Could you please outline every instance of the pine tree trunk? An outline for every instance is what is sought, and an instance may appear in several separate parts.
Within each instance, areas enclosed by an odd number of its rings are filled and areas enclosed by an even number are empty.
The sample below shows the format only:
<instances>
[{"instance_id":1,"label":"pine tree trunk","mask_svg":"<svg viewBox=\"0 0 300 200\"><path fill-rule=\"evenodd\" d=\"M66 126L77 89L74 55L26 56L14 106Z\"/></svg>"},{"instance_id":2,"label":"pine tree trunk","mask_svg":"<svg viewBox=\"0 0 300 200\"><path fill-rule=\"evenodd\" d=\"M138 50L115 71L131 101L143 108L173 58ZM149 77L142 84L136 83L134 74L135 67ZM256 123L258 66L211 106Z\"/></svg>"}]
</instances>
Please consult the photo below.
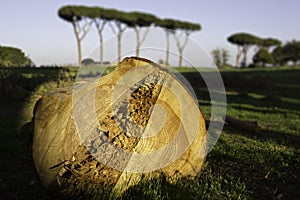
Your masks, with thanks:
<instances>
[{"instance_id":1,"label":"pine tree trunk","mask_svg":"<svg viewBox=\"0 0 300 200\"><path fill-rule=\"evenodd\" d=\"M118 33L117 39L118 41L118 63L122 62L121 61L121 41L122 33Z\"/></svg>"},{"instance_id":2,"label":"pine tree trunk","mask_svg":"<svg viewBox=\"0 0 300 200\"><path fill-rule=\"evenodd\" d=\"M140 33L139 29L136 28L134 29L136 33L136 57L139 57L140 49Z\"/></svg>"},{"instance_id":3,"label":"pine tree trunk","mask_svg":"<svg viewBox=\"0 0 300 200\"><path fill-rule=\"evenodd\" d=\"M183 49L179 49L179 63L178 67L182 67L183 59Z\"/></svg>"},{"instance_id":4,"label":"pine tree trunk","mask_svg":"<svg viewBox=\"0 0 300 200\"><path fill-rule=\"evenodd\" d=\"M104 55L103 51L104 53L103 38L102 31L98 30L99 40L100 50L99 55L100 53L99 57L100 55L100 64L102 65L104 61L103 58L104 60L103 55Z\"/></svg>"},{"instance_id":5,"label":"pine tree trunk","mask_svg":"<svg viewBox=\"0 0 300 200\"><path fill-rule=\"evenodd\" d=\"M81 66L82 58L81 42L80 40L77 40L77 44L78 56L78 66Z\"/></svg>"},{"instance_id":6,"label":"pine tree trunk","mask_svg":"<svg viewBox=\"0 0 300 200\"><path fill-rule=\"evenodd\" d=\"M168 30L165 30L166 34L166 55L165 64L168 65L169 65L169 60L170 46L170 34Z\"/></svg>"},{"instance_id":7,"label":"pine tree trunk","mask_svg":"<svg viewBox=\"0 0 300 200\"><path fill-rule=\"evenodd\" d=\"M247 65L247 53L248 49L249 48L245 47L243 49L243 64L244 66L242 67L246 67Z\"/></svg>"},{"instance_id":8,"label":"pine tree trunk","mask_svg":"<svg viewBox=\"0 0 300 200\"><path fill-rule=\"evenodd\" d=\"M240 66L240 62L239 64L240 61L240 59L242 52L242 50L240 46L237 46L238 52L237 51L236 62L236 67L239 67Z\"/></svg>"},{"instance_id":9,"label":"pine tree trunk","mask_svg":"<svg viewBox=\"0 0 300 200\"><path fill-rule=\"evenodd\" d=\"M122 24L120 22L116 22L116 26L118 30L117 36L118 50L117 49L118 53L118 63L122 62L121 61L121 54L122 52L121 47L122 37L124 30L125 32L125 27L122 28Z\"/></svg>"},{"instance_id":10,"label":"pine tree trunk","mask_svg":"<svg viewBox=\"0 0 300 200\"><path fill-rule=\"evenodd\" d=\"M76 25L73 21L72 26L73 24L73 29L75 34L77 46L78 60L78 66L81 66L82 58L81 42L81 41L77 28L76 30Z\"/></svg>"},{"instance_id":11,"label":"pine tree trunk","mask_svg":"<svg viewBox=\"0 0 300 200\"><path fill-rule=\"evenodd\" d=\"M100 52L98 53L100 53L99 57L100 55L99 59L100 57L100 64L102 65L104 61L104 51L103 36L103 31L106 24L106 21L103 21L101 24L101 20L99 21L94 21L96 25L98 31Z\"/></svg>"},{"instance_id":12,"label":"pine tree trunk","mask_svg":"<svg viewBox=\"0 0 300 200\"><path fill-rule=\"evenodd\" d=\"M183 42L181 44L180 40L179 35L178 37L175 33L174 35L176 42L177 47L179 52L179 66L177 67L182 67L183 59L183 51L186 46L188 42L189 34L191 34L187 31L185 31L185 33L184 37L185 37Z\"/></svg>"}]
</instances>

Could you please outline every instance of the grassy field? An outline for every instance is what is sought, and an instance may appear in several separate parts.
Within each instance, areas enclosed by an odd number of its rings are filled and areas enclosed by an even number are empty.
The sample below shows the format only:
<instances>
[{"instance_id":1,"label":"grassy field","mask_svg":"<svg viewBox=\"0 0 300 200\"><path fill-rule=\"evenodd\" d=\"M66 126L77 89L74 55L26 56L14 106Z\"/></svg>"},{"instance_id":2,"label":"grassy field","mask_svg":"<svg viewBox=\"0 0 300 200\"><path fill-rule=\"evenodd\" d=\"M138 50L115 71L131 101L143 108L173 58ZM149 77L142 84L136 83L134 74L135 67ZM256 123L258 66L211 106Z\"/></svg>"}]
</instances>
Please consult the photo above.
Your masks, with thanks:
<instances>
[{"instance_id":1,"label":"grassy field","mask_svg":"<svg viewBox=\"0 0 300 200\"><path fill-rule=\"evenodd\" d=\"M138 185L129 189L120 199L300 199L300 193L300 91L300 67L283 67L279 68L253 69L225 69L220 71L226 88L227 100L227 114L238 119L256 121L262 129L262 133L257 134L226 125L216 145L208 155L201 174L193 182L183 179L171 184L166 182L163 176L149 182L143 181ZM51 195L44 190L35 172L30 153L29 146L30 142L26 127L20 128L31 120L33 107L35 102L43 92L66 86L71 85L77 69L44 68L42 69L14 69L10 70L0 69L0 141L0 199L52 199ZM193 87L199 99L200 107L207 119L210 115L210 99L200 74L190 69L179 69ZM114 198L109 193L98 195L98 199Z\"/></svg>"}]
</instances>

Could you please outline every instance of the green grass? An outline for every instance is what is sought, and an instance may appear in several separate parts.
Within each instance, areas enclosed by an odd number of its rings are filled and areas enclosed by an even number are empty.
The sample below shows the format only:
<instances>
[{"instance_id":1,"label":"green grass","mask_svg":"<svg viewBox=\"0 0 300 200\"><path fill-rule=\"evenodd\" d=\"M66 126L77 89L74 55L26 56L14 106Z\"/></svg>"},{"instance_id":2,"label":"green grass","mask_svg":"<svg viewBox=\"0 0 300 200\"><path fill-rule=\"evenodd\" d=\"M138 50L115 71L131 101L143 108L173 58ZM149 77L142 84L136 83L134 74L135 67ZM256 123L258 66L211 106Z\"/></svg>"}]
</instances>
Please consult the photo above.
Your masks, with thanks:
<instances>
[{"instance_id":1,"label":"green grass","mask_svg":"<svg viewBox=\"0 0 300 200\"><path fill-rule=\"evenodd\" d=\"M225 69L220 71L226 88L227 100L227 114L238 119L257 121L263 133L257 134L226 125L217 143L207 157L201 174L193 180L183 178L174 183L168 183L164 176L148 181L144 180L124 193L119 199L298 199L300 195L300 149L300 67L281 67L281 68L247 69ZM50 195L44 190L35 172L29 149L29 138L25 127L21 131L21 126L31 120L34 103L37 99L36 94L42 91L47 91L59 87L70 85L76 73L76 69L57 69L22 69L6 70L0 69L0 88L4 97L0 102L0 151L1 155L0 190L0 199L52 199ZM193 87L199 99L200 107L207 119L210 115L210 99L205 84L197 71L190 69L178 69L187 79ZM103 188L99 188L94 194L99 194L96 199L116 199L112 194L103 192ZM85 191L80 191L81 198ZM85 193L89 199L93 197ZM208 71L204 73L214 73Z\"/></svg>"},{"instance_id":2,"label":"green grass","mask_svg":"<svg viewBox=\"0 0 300 200\"><path fill-rule=\"evenodd\" d=\"M78 78L91 77L101 76L111 72L115 69L115 67L107 66L89 65L88 66L84 66L79 69L81 70L78 70L77 75Z\"/></svg>"}]
</instances>

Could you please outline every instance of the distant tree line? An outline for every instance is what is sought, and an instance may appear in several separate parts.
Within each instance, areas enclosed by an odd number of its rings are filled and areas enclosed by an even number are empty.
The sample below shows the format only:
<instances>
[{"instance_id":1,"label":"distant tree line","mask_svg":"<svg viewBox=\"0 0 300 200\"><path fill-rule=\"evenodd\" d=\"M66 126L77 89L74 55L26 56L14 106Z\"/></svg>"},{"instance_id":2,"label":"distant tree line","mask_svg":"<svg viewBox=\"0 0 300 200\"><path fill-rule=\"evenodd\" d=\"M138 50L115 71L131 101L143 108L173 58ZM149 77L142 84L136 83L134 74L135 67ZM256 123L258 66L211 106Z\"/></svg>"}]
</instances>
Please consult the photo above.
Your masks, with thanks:
<instances>
[{"instance_id":1,"label":"distant tree line","mask_svg":"<svg viewBox=\"0 0 300 200\"><path fill-rule=\"evenodd\" d=\"M101 64L104 60L103 51L104 53L103 40L103 34L104 28L108 25L117 36L117 48L118 62L121 62L121 53L122 35L127 28L131 28L134 30L136 37L136 56L139 56L141 46L145 40L149 30L149 27L153 26L163 28L166 34L166 56L165 63L169 64L170 35L173 35L175 39L179 54L179 66L182 66L183 51L187 44L189 36L192 32L201 30L200 24L172 19L161 19L152 14L140 12L126 12L114 9L110 9L99 7L93 7L69 5L68 6L64 6L59 9L58 14L60 18L72 24L77 43L78 59L78 64L81 65L82 57L81 45L82 41L90 30L91 26L94 24L98 32L99 37L100 55L99 54ZM181 39L182 34L185 39Z\"/></svg>"},{"instance_id":2,"label":"distant tree line","mask_svg":"<svg viewBox=\"0 0 300 200\"><path fill-rule=\"evenodd\" d=\"M0 67L12 67L27 66L31 66L32 64L32 62L29 57L27 57L21 49L13 47L0 46Z\"/></svg>"},{"instance_id":3,"label":"distant tree line","mask_svg":"<svg viewBox=\"0 0 300 200\"><path fill-rule=\"evenodd\" d=\"M253 63L249 66L258 66L263 67L268 65L271 66L282 66L292 62L294 66L300 64L300 41L296 41L294 40L286 43L283 46L280 40L273 38L261 38L257 36L247 33L237 33L228 37L227 40L231 43L237 46L236 64L234 65L237 67L247 67L247 54L250 48L254 48L255 53L252 59ZM242 59L241 63L240 61L241 57Z\"/></svg>"},{"instance_id":4,"label":"distant tree line","mask_svg":"<svg viewBox=\"0 0 300 200\"><path fill-rule=\"evenodd\" d=\"M228 61L230 57L228 50L224 48L220 49L221 48L217 48L213 50L212 51L211 53L215 64L220 68L227 67L229 66Z\"/></svg>"}]
</instances>

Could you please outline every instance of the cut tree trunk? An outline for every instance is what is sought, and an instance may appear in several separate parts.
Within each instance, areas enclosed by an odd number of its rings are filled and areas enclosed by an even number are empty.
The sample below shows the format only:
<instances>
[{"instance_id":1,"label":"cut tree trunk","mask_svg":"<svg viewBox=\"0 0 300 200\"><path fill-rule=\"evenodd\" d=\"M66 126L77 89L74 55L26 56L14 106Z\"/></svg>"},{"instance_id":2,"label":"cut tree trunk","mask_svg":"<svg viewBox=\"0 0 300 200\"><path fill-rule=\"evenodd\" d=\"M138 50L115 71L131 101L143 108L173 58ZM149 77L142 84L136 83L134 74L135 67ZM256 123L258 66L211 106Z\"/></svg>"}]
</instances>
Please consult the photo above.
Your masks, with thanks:
<instances>
[{"instance_id":1,"label":"cut tree trunk","mask_svg":"<svg viewBox=\"0 0 300 200\"><path fill-rule=\"evenodd\" d=\"M77 191L88 191L92 193L102 186L108 186L118 193L123 192L131 186L138 184L142 177L148 179L157 177L162 174L171 182L181 177L188 177L192 178L199 174L206 155L206 136L205 121L195 101L187 90L171 73L148 60L134 57L124 59L113 72L93 82L82 85L77 85L73 88L66 88L59 91L46 94L37 102L34 110L33 127L34 127L32 153L36 169L44 186L48 189L67 196L72 195Z\"/></svg>"},{"instance_id":2,"label":"cut tree trunk","mask_svg":"<svg viewBox=\"0 0 300 200\"><path fill-rule=\"evenodd\" d=\"M228 116L225 117L225 122L232 126L234 126L244 130L250 131L258 134L261 133L261 128L259 127L257 122L255 121L246 121L238 119Z\"/></svg>"}]
</instances>

